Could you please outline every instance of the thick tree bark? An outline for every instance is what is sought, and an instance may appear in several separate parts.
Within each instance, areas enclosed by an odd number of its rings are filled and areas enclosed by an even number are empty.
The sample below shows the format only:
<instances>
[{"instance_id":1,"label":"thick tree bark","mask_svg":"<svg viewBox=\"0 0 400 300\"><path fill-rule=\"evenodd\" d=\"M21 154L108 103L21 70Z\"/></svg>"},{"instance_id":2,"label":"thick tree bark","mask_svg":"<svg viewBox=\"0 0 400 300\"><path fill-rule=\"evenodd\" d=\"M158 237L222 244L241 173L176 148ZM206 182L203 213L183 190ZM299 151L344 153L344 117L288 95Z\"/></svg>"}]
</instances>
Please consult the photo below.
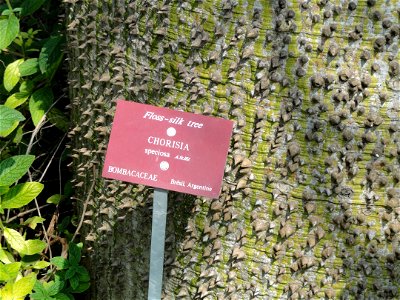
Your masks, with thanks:
<instances>
[{"instance_id":1,"label":"thick tree bark","mask_svg":"<svg viewBox=\"0 0 400 300\"><path fill-rule=\"evenodd\" d=\"M76 194L79 212L85 215L82 237L86 241L87 257L93 280L90 299L146 299L151 211L151 189L100 178L116 99L121 98L231 119L236 121L220 199L211 200L171 193L163 299L388 299L400 297L400 248L399 244L400 218L400 156L399 2L394 0L238 1L121 1L72 1L67 6L72 113L76 126L72 131Z\"/></svg>"}]
</instances>

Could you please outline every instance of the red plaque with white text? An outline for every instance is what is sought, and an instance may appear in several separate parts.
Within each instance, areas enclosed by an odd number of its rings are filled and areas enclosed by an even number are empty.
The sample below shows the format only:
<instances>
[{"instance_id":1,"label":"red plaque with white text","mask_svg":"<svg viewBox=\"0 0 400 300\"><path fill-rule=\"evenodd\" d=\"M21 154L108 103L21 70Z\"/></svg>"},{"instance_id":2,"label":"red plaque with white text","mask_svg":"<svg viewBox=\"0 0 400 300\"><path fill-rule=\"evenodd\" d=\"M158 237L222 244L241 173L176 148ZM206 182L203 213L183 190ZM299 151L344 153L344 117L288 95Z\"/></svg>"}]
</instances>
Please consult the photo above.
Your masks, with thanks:
<instances>
[{"instance_id":1,"label":"red plaque with white text","mask_svg":"<svg viewBox=\"0 0 400 300\"><path fill-rule=\"evenodd\" d=\"M121 100L118 101L102 174L105 177L175 191L212 198L217 198L220 192L233 125L232 121L223 119L179 111Z\"/></svg>"}]
</instances>

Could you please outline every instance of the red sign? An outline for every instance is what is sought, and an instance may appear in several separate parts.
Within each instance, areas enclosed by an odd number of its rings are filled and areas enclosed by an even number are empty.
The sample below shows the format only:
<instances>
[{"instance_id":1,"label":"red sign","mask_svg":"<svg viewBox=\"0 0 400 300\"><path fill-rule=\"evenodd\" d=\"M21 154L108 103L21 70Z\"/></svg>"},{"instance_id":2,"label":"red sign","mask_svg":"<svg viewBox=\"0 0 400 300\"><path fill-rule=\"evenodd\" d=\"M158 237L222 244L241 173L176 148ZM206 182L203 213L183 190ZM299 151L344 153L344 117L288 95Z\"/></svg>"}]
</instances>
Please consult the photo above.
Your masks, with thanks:
<instances>
[{"instance_id":1,"label":"red sign","mask_svg":"<svg viewBox=\"0 0 400 300\"><path fill-rule=\"evenodd\" d=\"M225 164L233 126L233 122L228 120L184 112L132 102L118 100L115 116L107 151L102 176L108 178L116 179L195 195L217 198L220 193Z\"/></svg>"}]
</instances>

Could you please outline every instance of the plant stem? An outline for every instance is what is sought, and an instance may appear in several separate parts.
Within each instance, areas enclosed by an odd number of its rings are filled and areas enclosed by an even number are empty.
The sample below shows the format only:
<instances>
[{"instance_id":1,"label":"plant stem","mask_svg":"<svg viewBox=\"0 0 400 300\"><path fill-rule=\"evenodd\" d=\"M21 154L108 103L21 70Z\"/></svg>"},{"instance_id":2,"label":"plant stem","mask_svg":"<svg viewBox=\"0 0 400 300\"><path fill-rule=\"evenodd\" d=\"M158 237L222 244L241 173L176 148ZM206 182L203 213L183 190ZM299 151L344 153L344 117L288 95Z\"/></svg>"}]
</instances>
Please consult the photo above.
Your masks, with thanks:
<instances>
[{"instance_id":1,"label":"plant stem","mask_svg":"<svg viewBox=\"0 0 400 300\"><path fill-rule=\"evenodd\" d=\"M10 50L6 48L7 49L3 49L2 52L7 53L20 57L24 57L24 54L14 51ZM1 62L4 64L4 63L2 60Z\"/></svg>"},{"instance_id":2,"label":"plant stem","mask_svg":"<svg viewBox=\"0 0 400 300\"><path fill-rule=\"evenodd\" d=\"M36 206L35 208L33 208L29 210L22 212L10 218L5 222L8 223L9 223L15 220L16 219L21 217L25 215L33 212L37 210ZM41 206L40 205L39 209L43 209L44 208L51 205L52 204L46 204Z\"/></svg>"},{"instance_id":3,"label":"plant stem","mask_svg":"<svg viewBox=\"0 0 400 300\"><path fill-rule=\"evenodd\" d=\"M66 132L63 137L62 137L55 150L54 150L49 162L48 163L45 168L45 169L42 174L39 180L39 182L42 182L43 179L46 174L46 173L52 162L62 143L65 138L66 138L67 134Z\"/></svg>"},{"instance_id":4,"label":"plant stem","mask_svg":"<svg viewBox=\"0 0 400 300\"><path fill-rule=\"evenodd\" d=\"M9 0L6 0L6 2L11 14L13 14L13 9Z\"/></svg>"},{"instance_id":5,"label":"plant stem","mask_svg":"<svg viewBox=\"0 0 400 300\"><path fill-rule=\"evenodd\" d=\"M50 245L50 240L48 236L47 231L43 223L42 222L41 227L42 227L45 239L48 245ZM38 203L37 198L34 198L35 207L39 217L42 217L40 207ZM29 181L31 182L33 181L32 178L30 171L28 171ZM49 254L50 260L53 256L52 255L52 251L50 247L49 248Z\"/></svg>"},{"instance_id":6,"label":"plant stem","mask_svg":"<svg viewBox=\"0 0 400 300\"><path fill-rule=\"evenodd\" d=\"M48 112L54 107L61 98L61 97L55 101L45 113L40 120L32 133L27 149L25 154L28 155L30 152L34 143L34 140L36 136L44 124L46 120Z\"/></svg>"},{"instance_id":7,"label":"plant stem","mask_svg":"<svg viewBox=\"0 0 400 300\"><path fill-rule=\"evenodd\" d=\"M92 183L91 185L85 201L83 205L83 207L81 217L79 223L71 240L72 243L79 232L82 226L84 219L87 207L88 204L92 193L95 185L96 179L96 170L94 165L93 168L93 178Z\"/></svg>"}]
</instances>

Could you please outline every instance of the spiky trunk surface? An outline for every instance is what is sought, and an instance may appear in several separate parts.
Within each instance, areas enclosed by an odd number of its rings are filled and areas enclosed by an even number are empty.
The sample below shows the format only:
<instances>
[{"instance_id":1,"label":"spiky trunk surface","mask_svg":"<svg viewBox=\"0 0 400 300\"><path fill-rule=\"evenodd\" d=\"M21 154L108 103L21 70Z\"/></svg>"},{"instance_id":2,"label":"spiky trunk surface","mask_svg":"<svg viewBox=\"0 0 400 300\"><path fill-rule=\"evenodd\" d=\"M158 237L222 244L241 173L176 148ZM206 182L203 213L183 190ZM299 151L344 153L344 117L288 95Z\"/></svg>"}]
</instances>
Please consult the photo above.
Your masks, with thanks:
<instances>
[{"instance_id":1,"label":"spiky trunk surface","mask_svg":"<svg viewBox=\"0 0 400 300\"><path fill-rule=\"evenodd\" d=\"M170 194L166 266L164 277L164 299L321 299L325 298L387 299L400 297L400 251L399 244L400 218L400 159L399 2L395 0L241 1L123 1L68 1L68 28L71 93L75 126L71 133L74 143L75 186L81 213L87 198L83 236L86 240L88 261L93 277L91 299L146 299L151 210L151 189L99 178L116 100L122 98L232 119L236 122L220 199L212 200Z\"/></svg>"}]
</instances>

